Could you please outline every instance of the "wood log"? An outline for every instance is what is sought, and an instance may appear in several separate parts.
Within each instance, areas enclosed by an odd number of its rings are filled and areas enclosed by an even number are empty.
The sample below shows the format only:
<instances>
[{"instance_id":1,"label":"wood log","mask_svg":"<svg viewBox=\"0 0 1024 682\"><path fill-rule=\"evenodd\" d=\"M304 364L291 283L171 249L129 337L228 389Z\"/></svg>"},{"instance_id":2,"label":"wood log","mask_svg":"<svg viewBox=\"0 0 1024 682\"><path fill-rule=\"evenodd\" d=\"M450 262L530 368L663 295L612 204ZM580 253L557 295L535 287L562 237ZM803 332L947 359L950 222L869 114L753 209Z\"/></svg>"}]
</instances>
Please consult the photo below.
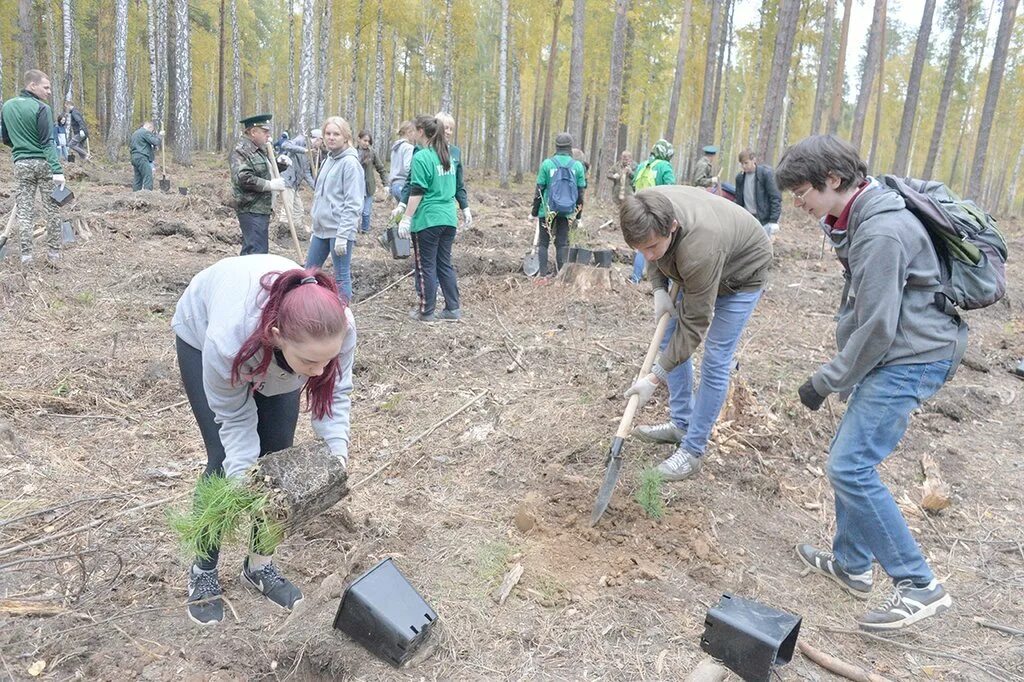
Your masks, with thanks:
<instances>
[{"instance_id":1,"label":"wood log","mask_svg":"<svg viewBox=\"0 0 1024 682\"><path fill-rule=\"evenodd\" d=\"M0 614L4 614L14 616L47 617L61 614L67 611L63 604L55 602L26 600L27 599L4 599L0 601Z\"/></svg>"},{"instance_id":2,"label":"wood log","mask_svg":"<svg viewBox=\"0 0 1024 682\"><path fill-rule=\"evenodd\" d=\"M293 447L266 455L260 459L254 477L256 486L267 489L270 493L270 505L274 515L283 525L286 533L291 533L313 518L330 508L348 494L347 473L341 461L329 453L323 443L315 442Z\"/></svg>"},{"instance_id":3,"label":"wood log","mask_svg":"<svg viewBox=\"0 0 1024 682\"><path fill-rule=\"evenodd\" d=\"M921 507L929 513L935 514L951 505L950 490L942 477L938 462L929 454L924 454L921 459L921 465L924 476L924 481L922 488Z\"/></svg>"},{"instance_id":4,"label":"wood log","mask_svg":"<svg viewBox=\"0 0 1024 682\"><path fill-rule=\"evenodd\" d=\"M803 655L821 667L837 675L856 682L890 682L888 678L866 670L825 653L812 646L802 639L798 644L798 648Z\"/></svg>"}]
</instances>

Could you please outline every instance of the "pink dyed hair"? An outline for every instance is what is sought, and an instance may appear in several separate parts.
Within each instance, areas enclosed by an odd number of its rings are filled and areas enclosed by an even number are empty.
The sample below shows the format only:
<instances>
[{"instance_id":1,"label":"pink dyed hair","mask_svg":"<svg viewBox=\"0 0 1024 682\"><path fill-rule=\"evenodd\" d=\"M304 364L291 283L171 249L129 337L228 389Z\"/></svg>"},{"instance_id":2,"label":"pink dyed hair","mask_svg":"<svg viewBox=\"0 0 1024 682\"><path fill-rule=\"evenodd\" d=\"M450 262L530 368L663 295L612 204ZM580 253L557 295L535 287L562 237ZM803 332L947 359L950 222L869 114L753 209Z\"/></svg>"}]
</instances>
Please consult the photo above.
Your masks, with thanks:
<instances>
[{"instance_id":1,"label":"pink dyed hair","mask_svg":"<svg viewBox=\"0 0 1024 682\"><path fill-rule=\"evenodd\" d=\"M335 282L318 269L294 269L283 272L269 272L261 278L261 285L266 294L257 327L242 345L232 363L231 376L234 383L240 383L242 365L262 351L261 360L254 372L258 375L265 373L273 357L275 347L271 330L276 326L281 336L291 341L330 338L347 332L346 303L339 299ZM336 356L326 366L322 374L308 379L303 390L309 408L317 419L332 415L333 392L339 370L339 362ZM301 283L308 277L314 277L315 283Z\"/></svg>"}]
</instances>

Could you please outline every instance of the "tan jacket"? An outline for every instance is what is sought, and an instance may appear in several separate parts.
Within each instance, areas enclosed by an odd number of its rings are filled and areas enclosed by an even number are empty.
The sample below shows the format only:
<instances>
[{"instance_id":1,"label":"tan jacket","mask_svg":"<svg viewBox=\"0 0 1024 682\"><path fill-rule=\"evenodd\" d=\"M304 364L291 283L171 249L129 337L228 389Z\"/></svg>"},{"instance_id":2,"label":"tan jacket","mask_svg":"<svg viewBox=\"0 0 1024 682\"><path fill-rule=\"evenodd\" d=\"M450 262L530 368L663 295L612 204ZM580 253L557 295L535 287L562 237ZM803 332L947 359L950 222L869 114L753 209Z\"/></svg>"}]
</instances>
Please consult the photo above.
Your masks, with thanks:
<instances>
[{"instance_id":1,"label":"tan jacket","mask_svg":"<svg viewBox=\"0 0 1024 682\"><path fill-rule=\"evenodd\" d=\"M679 282L683 296L678 304L679 324L658 362L667 372L687 360L701 342L711 321L717 297L747 291L757 291L765 286L773 256L771 242L757 219L737 204L696 187L670 185L651 188L640 193L656 192L666 196L672 202L679 225L664 256L660 260L648 262L648 277L654 289L668 289L668 280Z\"/></svg>"}]
</instances>

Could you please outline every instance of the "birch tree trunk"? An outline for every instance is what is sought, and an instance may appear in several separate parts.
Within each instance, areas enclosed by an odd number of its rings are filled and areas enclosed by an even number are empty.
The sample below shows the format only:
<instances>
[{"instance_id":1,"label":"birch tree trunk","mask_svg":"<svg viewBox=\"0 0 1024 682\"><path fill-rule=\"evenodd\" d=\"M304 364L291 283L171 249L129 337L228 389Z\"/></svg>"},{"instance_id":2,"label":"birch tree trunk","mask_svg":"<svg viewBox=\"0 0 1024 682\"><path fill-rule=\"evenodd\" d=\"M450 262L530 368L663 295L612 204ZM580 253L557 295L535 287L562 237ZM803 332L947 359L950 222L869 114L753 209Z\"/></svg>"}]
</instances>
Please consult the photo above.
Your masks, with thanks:
<instances>
[{"instance_id":1,"label":"birch tree trunk","mask_svg":"<svg viewBox=\"0 0 1024 682\"><path fill-rule=\"evenodd\" d=\"M845 73L846 57L853 0L844 0L844 12L841 30L840 42L834 79L828 127L828 133L833 135L837 133L842 114L842 103L845 80Z\"/></svg>"},{"instance_id":2,"label":"birch tree trunk","mask_svg":"<svg viewBox=\"0 0 1024 682\"><path fill-rule=\"evenodd\" d=\"M452 92L453 88L453 0L445 0L445 36L442 93L440 105L441 111L451 113L453 108Z\"/></svg>"},{"instance_id":3,"label":"birch tree trunk","mask_svg":"<svg viewBox=\"0 0 1024 682\"><path fill-rule=\"evenodd\" d=\"M4 50L0 49L0 102L5 101L4 74L4 70L3 51Z\"/></svg>"},{"instance_id":4,"label":"birch tree trunk","mask_svg":"<svg viewBox=\"0 0 1024 682\"><path fill-rule=\"evenodd\" d=\"M989 78L980 121L978 134L967 191L968 196L973 197L977 196L981 190L981 184L986 158L989 139L1000 92L1010 40L1012 36L1017 4L1019 0L1003 0L1002 12L989 74Z\"/></svg>"},{"instance_id":5,"label":"birch tree trunk","mask_svg":"<svg viewBox=\"0 0 1024 682\"><path fill-rule=\"evenodd\" d=\"M975 0L959 0L957 7L957 16L954 31L950 40L949 51L941 93L935 117L935 122L923 173L923 178L932 178L940 153L943 134L953 87L957 74L958 59L960 54L969 6Z\"/></svg>"},{"instance_id":6,"label":"birch tree trunk","mask_svg":"<svg viewBox=\"0 0 1024 682\"><path fill-rule=\"evenodd\" d=\"M226 80L224 70L224 57L226 46L226 34L225 30L226 12L226 0L220 0L219 19L218 62L217 97L216 107L217 111L216 130L216 149L222 152L224 141L224 84Z\"/></svg>"},{"instance_id":7,"label":"birch tree trunk","mask_svg":"<svg viewBox=\"0 0 1024 682\"><path fill-rule=\"evenodd\" d=\"M58 50L56 38L55 21L43 19L46 26L47 44L46 49L48 60L48 74L51 81L52 93L58 93L62 92L62 74L57 68L57 60ZM53 103L56 104L55 98Z\"/></svg>"},{"instance_id":8,"label":"birch tree trunk","mask_svg":"<svg viewBox=\"0 0 1024 682\"><path fill-rule=\"evenodd\" d=\"M811 127L811 135L820 134L829 85L829 75L834 79L842 77L830 70L834 16L836 0L825 0L825 12L820 57Z\"/></svg>"},{"instance_id":9,"label":"birch tree trunk","mask_svg":"<svg viewBox=\"0 0 1024 682\"><path fill-rule=\"evenodd\" d=\"M675 135L676 125L679 113L679 104L683 78L685 73L686 55L689 44L689 37L692 20L692 2L685 0L682 4L682 13L680 25L679 42L677 51L674 78L671 93L665 135L665 139L675 144Z\"/></svg>"},{"instance_id":10,"label":"birch tree trunk","mask_svg":"<svg viewBox=\"0 0 1024 682\"><path fill-rule=\"evenodd\" d=\"M600 154L594 162L591 176L597 185L595 195L611 201L612 190L610 184L602 182L603 168L613 163L616 157L622 88L623 68L625 57L624 47L628 12L631 0L615 0L615 14L610 62L610 72L608 86L608 95L604 123L604 130Z\"/></svg>"},{"instance_id":11,"label":"birch tree trunk","mask_svg":"<svg viewBox=\"0 0 1024 682\"><path fill-rule=\"evenodd\" d=\"M936 0L925 0L925 4L906 91L906 96L901 121L893 167L893 172L898 175L906 175L909 171L911 161L910 157L911 141L916 114L921 78L927 57L929 39L932 26Z\"/></svg>"},{"instance_id":12,"label":"birch tree trunk","mask_svg":"<svg viewBox=\"0 0 1024 682\"><path fill-rule=\"evenodd\" d=\"M232 89L233 93L231 121L232 131L242 117L242 84L238 20L237 9L237 0L231 0L230 6L232 29Z\"/></svg>"},{"instance_id":13,"label":"birch tree trunk","mask_svg":"<svg viewBox=\"0 0 1024 682\"><path fill-rule=\"evenodd\" d=\"M584 75L584 32L586 12L586 0L574 0L572 24L572 40L570 56L567 117L568 121L567 130L572 136L576 146L583 148L583 117L584 95L583 91Z\"/></svg>"},{"instance_id":14,"label":"birch tree trunk","mask_svg":"<svg viewBox=\"0 0 1024 682\"><path fill-rule=\"evenodd\" d=\"M355 27L353 41L352 58L350 66L351 70L350 90L349 90L345 115L348 121L353 122L356 116L356 96L358 84L359 62L359 57L361 50L361 36L362 26L364 19L364 12L365 0L359 0L357 12L355 18Z\"/></svg>"},{"instance_id":15,"label":"birch tree trunk","mask_svg":"<svg viewBox=\"0 0 1024 682\"><path fill-rule=\"evenodd\" d=\"M113 110L107 138L107 154L111 161L119 161L127 137L128 129L127 112L128 108L127 47L128 0L115 0L115 36L113 70Z\"/></svg>"},{"instance_id":16,"label":"birch tree trunk","mask_svg":"<svg viewBox=\"0 0 1024 682\"><path fill-rule=\"evenodd\" d=\"M162 128L169 129L167 113L167 93L169 69L168 64L168 0L153 0L156 4L155 25L157 81L154 96L155 96L153 117L159 121ZM168 130L169 136L174 134Z\"/></svg>"},{"instance_id":17,"label":"birch tree trunk","mask_svg":"<svg viewBox=\"0 0 1024 682\"><path fill-rule=\"evenodd\" d=\"M508 129L507 120L508 115L507 98L509 21L509 0L500 0L501 19L500 20L498 94L498 129L497 133L498 155L498 174L500 187L505 189L509 187ZM580 39L582 44L582 32Z\"/></svg>"},{"instance_id":18,"label":"birch tree trunk","mask_svg":"<svg viewBox=\"0 0 1024 682\"><path fill-rule=\"evenodd\" d=\"M158 90L162 85L159 81L158 64L157 59L156 0L147 0L147 36L150 82L150 116L156 118L159 107L159 99ZM66 37L65 51L68 48ZM158 129L162 126L162 122L159 122ZM67 63L67 57L64 62Z\"/></svg>"},{"instance_id":19,"label":"birch tree trunk","mask_svg":"<svg viewBox=\"0 0 1024 682\"><path fill-rule=\"evenodd\" d=\"M38 68L37 49L33 24L34 13L32 0L18 0L18 15L19 35L18 39L21 47L22 71L32 68ZM15 75L20 78L20 74Z\"/></svg>"},{"instance_id":20,"label":"birch tree trunk","mask_svg":"<svg viewBox=\"0 0 1024 682\"><path fill-rule=\"evenodd\" d=\"M797 29L800 12L800 0L781 0L770 75L768 83L758 143L758 157L763 163L772 164L779 131L782 105L785 96L792 53L793 43Z\"/></svg>"},{"instance_id":21,"label":"birch tree trunk","mask_svg":"<svg viewBox=\"0 0 1024 682\"><path fill-rule=\"evenodd\" d=\"M378 152L382 155L383 146L387 141L387 135L385 129L385 110L384 95L385 77L384 42L383 0L378 0L377 15L376 20L377 24L376 47L376 71L374 101L373 136Z\"/></svg>"},{"instance_id":22,"label":"birch tree trunk","mask_svg":"<svg viewBox=\"0 0 1024 682\"><path fill-rule=\"evenodd\" d=\"M523 182L523 177L526 148L524 144L525 133L522 115L519 62L518 57L513 53L512 62L511 94L512 104L512 135L511 145L513 169L513 180L517 183Z\"/></svg>"},{"instance_id":23,"label":"birch tree trunk","mask_svg":"<svg viewBox=\"0 0 1024 682\"><path fill-rule=\"evenodd\" d=\"M292 0L285 0L285 5L288 16L289 53L288 91L290 104L288 126L292 130L299 122L300 97L297 89L296 74L295 23L295 14Z\"/></svg>"},{"instance_id":24,"label":"birch tree trunk","mask_svg":"<svg viewBox=\"0 0 1024 682\"><path fill-rule=\"evenodd\" d=\"M303 134L311 128L311 122L315 114L314 110L315 102L313 90L314 81L313 64L315 40L314 24L315 20L314 14L315 6L314 0L303 0L302 25L302 34L299 79L298 87L299 109L298 124Z\"/></svg>"},{"instance_id":25,"label":"birch tree trunk","mask_svg":"<svg viewBox=\"0 0 1024 682\"><path fill-rule=\"evenodd\" d=\"M175 4L175 90L174 113L176 133L175 138L175 162L186 165L190 165L193 145L192 102L192 72L190 42L189 4L186 0L178 0Z\"/></svg>"},{"instance_id":26,"label":"birch tree trunk","mask_svg":"<svg viewBox=\"0 0 1024 682\"><path fill-rule=\"evenodd\" d=\"M533 166L539 165L550 138L550 125L554 79L556 70L558 41L558 31L563 0L555 0L553 10L553 30L548 58L548 66L545 84L543 101L534 153Z\"/></svg>"},{"instance_id":27,"label":"birch tree trunk","mask_svg":"<svg viewBox=\"0 0 1024 682\"><path fill-rule=\"evenodd\" d=\"M710 23L707 35L707 44L700 114L697 145L709 145L714 143L714 138L715 121L713 117L714 80L716 71L717 43L720 29L718 24L721 20L721 3L717 0L711 0L711 12Z\"/></svg>"},{"instance_id":28,"label":"birch tree trunk","mask_svg":"<svg viewBox=\"0 0 1024 682\"><path fill-rule=\"evenodd\" d=\"M315 127L319 127L326 116L326 100L327 78L330 71L329 60L329 42L333 18L332 10L334 2L330 0L324 0L319 29L319 53L316 82L317 84L315 112L313 123Z\"/></svg>"},{"instance_id":29,"label":"birch tree trunk","mask_svg":"<svg viewBox=\"0 0 1024 682\"><path fill-rule=\"evenodd\" d=\"M73 95L73 54L74 36L73 9L72 0L62 0L63 42L63 70L64 76L62 84L63 88L60 103L69 100ZM60 104L55 101L55 106Z\"/></svg>"},{"instance_id":30,"label":"birch tree trunk","mask_svg":"<svg viewBox=\"0 0 1024 682\"><path fill-rule=\"evenodd\" d=\"M868 41L864 67L857 101L855 109L851 135L851 142L854 147L859 149L862 143L866 116L878 68L880 53L880 45L885 27L884 20L887 0L875 0L872 22Z\"/></svg>"}]
</instances>

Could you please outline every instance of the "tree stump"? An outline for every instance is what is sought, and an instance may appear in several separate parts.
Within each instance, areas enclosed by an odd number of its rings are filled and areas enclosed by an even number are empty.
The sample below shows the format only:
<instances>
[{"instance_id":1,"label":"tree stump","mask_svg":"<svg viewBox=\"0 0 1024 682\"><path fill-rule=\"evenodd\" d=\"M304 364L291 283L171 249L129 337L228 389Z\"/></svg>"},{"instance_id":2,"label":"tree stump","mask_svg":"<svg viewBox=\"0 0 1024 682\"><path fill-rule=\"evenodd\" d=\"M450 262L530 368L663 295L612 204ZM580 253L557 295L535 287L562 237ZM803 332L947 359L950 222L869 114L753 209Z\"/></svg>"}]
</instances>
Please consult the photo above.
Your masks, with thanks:
<instances>
[{"instance_id":1,"label":"tree stump","mask_svg":"<svg viewBox=\"0 0 1024 682\"><path fill-rule=\"evenodd\" d=\"M601 268L575 263L570 263L563 266L558 276L558 281L563 284L572 287L582 293L591 290L614 290L613 270L606 268Z\"/></svg>"},{"instance_id":2,"label":"tree stump","mask_svg":"<svg viewBox=\"0 0 1024 682\"><path fill-rule=\"evenodd\" d=\"M347 474L341 461L329 453L323 443L316 442L293 447L266 455L259 460L255 475L255 486L270 491L270 507L275 518L282 523L286 533L291 533L331 507L348 494Z\"/></svg>"}]
</instances>

